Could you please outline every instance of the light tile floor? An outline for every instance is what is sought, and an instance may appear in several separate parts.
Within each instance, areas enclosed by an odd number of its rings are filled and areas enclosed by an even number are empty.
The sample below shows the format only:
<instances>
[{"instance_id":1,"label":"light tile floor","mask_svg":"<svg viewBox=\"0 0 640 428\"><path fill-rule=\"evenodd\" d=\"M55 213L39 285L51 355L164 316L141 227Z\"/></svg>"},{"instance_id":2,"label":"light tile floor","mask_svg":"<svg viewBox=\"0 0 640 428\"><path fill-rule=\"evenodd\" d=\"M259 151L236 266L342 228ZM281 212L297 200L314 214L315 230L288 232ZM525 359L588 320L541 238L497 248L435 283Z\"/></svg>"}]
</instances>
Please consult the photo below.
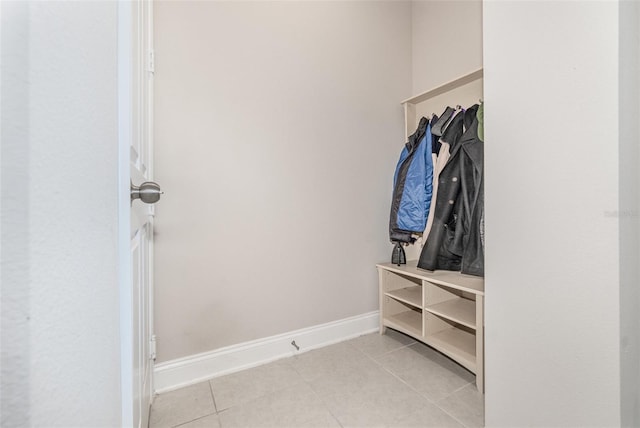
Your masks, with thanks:
<instances>
[{"instance_id":1,"label":"light tile floor","mask_svg":"<svg viewBox=\"0 0 640 428\"><path fill-rule=\"evenodd\" d=\"M483 427L484 399L475 386L475 376L443 355L403 334L387 329L385 336L375 333L271 363L156 396L150 416L150 427L177 427L184 428L207 427L223 428L232 427L293 427L297 428L356 427Z\"/></svg>"}]
</instances>

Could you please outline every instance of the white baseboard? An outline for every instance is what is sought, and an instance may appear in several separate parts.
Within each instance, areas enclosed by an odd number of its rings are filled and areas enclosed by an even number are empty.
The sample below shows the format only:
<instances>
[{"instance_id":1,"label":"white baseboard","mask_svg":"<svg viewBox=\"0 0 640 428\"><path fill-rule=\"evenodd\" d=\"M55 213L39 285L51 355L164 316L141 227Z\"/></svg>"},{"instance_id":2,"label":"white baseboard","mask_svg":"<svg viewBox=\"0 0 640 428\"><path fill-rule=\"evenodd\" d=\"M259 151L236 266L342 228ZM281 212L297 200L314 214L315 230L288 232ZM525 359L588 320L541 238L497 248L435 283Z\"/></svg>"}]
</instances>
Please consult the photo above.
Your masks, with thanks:
<instances>
[{"instance_id":1,"label":"white baseboard","mask_svg":"<svg viewBox=\"0 0 640 428\"><path fill-rule=\"evenodd\" d=\"M156 365L154 371L155 392L160 393L180 388L216 377L263 364L279 359L291 356L373 332L379 330L379 311L376 311L336 321L265 338L239 344L162 363ZM294 339L300 350L296 350L291 343Z\"/></svg>"}]
</instances>

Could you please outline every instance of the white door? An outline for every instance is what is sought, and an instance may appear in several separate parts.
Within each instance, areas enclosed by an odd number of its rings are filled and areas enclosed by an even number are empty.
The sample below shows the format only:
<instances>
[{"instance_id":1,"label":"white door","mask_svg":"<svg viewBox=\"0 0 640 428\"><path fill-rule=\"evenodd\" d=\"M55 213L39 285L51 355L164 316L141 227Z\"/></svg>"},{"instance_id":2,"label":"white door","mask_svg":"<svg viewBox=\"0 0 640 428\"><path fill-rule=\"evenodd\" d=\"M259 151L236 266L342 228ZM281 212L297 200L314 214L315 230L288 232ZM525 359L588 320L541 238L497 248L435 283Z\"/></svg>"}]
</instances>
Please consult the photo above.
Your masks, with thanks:
<instances>
[{"instance_id":1,"label":"white door","mask_svg":"<svg viewBox=\"0 0 640 428\"><path fill-rule=\"evenodd\" d=\"M147 428L153 389L153 364L155 357L155 343L153 333L152 272L153 264L153 229L154 203L159 197L159 187L150 183L153 179L152 155L153 69L152 2L147 0L125 1L119 3L119 83L120 173L121 207L120 211L121 225L121 327L122 426ZM129 200L130 193L135 195L135 199Z\"/></svg>"}]
</instances>

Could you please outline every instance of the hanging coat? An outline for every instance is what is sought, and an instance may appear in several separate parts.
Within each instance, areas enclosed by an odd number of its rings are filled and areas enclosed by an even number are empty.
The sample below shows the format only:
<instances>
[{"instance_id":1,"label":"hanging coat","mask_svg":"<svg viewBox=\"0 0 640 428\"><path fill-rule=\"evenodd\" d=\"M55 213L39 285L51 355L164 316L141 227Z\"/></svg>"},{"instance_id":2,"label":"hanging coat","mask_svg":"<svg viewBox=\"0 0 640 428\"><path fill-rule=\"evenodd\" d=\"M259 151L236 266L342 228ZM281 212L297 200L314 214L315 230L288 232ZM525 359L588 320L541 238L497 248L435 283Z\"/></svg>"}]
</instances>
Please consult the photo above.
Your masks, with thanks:
<instances>
[{"instance_id":1,"label":"hanging coat","mask_svg":"<svg viewBox=\"0 0 640 428\"><path fill-rule=\"evenodd\" d=\"M483 144L478 137L477 104L464 113L464 134L459 134L459 123L462 118L458 119L458 124L452 122L447 131L455 133L454 138L450 139L450 158L440 174L433 225L419 259L417 267L429 270L441 269L446 270L461 271L475 275L483 275L484 252L481 237L481 223L483 219L483 177L482 162ZM447 140L443 134L443 140Z\"/></svg>"},{"instance_id":2,"label":"hanging coat","mask_svg":"<svg viewBox=\"0 0 640 428\"><path fill-rule=\"evenodd\" d=\"M484 276L484 182L483 178L484 152L483 132L478 128L483 121L483 106L481 105L476 114L477 119L462 142L461 175L463 179L461 192L463 196L465 211L464 219L468 219L464 224L464 232L463 243L464 251L462 258L461 273L479 276Z\"/></svg>"},{"instance_id":3,"label":"hanging coat","mask_svg":"<svg viewBox=\"0 0 640 428\"><path fill-rule=\"evenodd\" d=\"M411 234L423 232L425 227L431 201L433 170L431 132L429 122L424 116L420 121L418 128L415 133L411 135L402 151L395 171L389 229L391 242L413 243L415 239Z\"/></svg>"},{"instance_id":4,"label":"hanging coat","mask_svg":"<svg viewBox=\"0 0 640 428\"><path fill-rule=\"evenodd\" d=\"M450 156L449 144L448 139L458 139L463 131L462 118L465 113L457 109L449 120L441 130L442 137L431 135L434 141L438 140L437 149L434 143L433 168L433 183L432 196L430 208L425 229L422 236L423 244L427 241L433 223L439 183L439 175L446 164ZM432 124L438 119L435 115L431 122ZM454 119L460 115L459 119Z\"/></svg>"}]
</instances>

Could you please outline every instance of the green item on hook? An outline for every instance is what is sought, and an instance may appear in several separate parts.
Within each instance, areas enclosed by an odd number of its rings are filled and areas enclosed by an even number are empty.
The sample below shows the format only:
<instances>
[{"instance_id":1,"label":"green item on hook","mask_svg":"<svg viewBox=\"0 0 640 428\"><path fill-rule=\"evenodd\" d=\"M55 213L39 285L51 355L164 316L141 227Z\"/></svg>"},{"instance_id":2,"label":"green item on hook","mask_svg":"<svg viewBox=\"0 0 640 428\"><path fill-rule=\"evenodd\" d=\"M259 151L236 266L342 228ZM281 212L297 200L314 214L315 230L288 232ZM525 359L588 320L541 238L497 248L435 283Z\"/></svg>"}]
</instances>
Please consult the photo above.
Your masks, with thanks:
<instances>
[{"instance_id":1,"label":"green item on hook","mask_svg":"<svg viewBox=\"0 0 640 428\"><path fill-rule=\"evenodd\" d=\"M478 123L478 128L477 132L479 140L483 142L484 142L484 103L482 102L479 107L476 114L477 119Z\"/></svg>"}]
</instances>

